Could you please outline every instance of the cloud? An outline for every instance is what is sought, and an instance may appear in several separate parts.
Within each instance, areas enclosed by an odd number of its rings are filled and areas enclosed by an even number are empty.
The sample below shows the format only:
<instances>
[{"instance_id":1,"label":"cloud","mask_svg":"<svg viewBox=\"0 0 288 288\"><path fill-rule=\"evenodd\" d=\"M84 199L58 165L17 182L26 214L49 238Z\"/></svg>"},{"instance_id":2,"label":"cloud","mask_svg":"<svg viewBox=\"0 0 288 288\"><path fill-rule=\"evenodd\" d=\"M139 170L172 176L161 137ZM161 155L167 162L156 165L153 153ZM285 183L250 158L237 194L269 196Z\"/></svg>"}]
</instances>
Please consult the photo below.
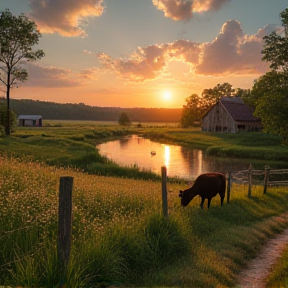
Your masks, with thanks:
<instances>
[{"instance_id":1,"label":"cloud","mask_svg":"<svg viewBox=\"0 0 288 288\"><path fill-rule=\"evenodd\" d=\"M26 66L28 73L28 81L23 85L31 87L43 87L47 88L58 87L72 87L79 86L80 84L79 80L73 80L78 78L70 70L61 68L53 67L46 67L30 63Z\"/></svg>"},{"instance_id":2,"label":"cloud","mask_svg":"<svg viewBox=\"0 0 288 288\"><path fill-rule=\"evenodd\" d=\"M263 29L260 29L257 34L250 36L244 35L243 31L239 22L235 20L230 20L223 25L219 35L210 43L206 43L203 47L200 63L196 68L195 73L205 75L217 75L240 74L259 74L266 73L268 65L260 59L262 58L261 52L263 48L263 38L271 28L267 26Z\"/></svg>"},{"instance_id":3,"label":"cloud","mask_svg":"<svg viewBox=\"0 0 288 288\"><path fill-rule=\"evenodd\" d=\"M169 73L169 62L174 61L179 61L186 64L190 67L190 74L205 76L210 75L219 76L253 74L258 75L267 72L269 65L261 60L262 56L261 52L263 48L263 37L271 33L273 27L269 25L260 30L254 35L245 35L239 22L235 20L228 20L223 26L217 37L211 42L205 43L201 43L185 40L179 40L169 43L158 45L152 45L145 47L139 47L136 51L126 58L114 59L105 53L93 53L85 50L85 53L92 54L97 57L103 70L115 73L117 77L123 79L128 82L143 82L147 80L154 80L160 77L167 79L171 73Z\"/></svg>"},{"instance_id":4,"label":"cloud","mask_svg":"<svg viewBox=\"0 0 288 288\"><path fill-rule=\"evenodd\" d=\"M155 45L144 48L140 48L127 59L113 59L108 55L104 53L98 53L97 56L103 68L110 70L113 70L119 78L122 78L132 82L142 82L151 79L155 79L160 71L164 69L166 64L164 56L164 48L158 45Z\"/></svg>"},{"instance_id":5,"label":"cloud","mask_svg":"<svg viewBox=\"0 0 288 288\"><path fill-rule=\"evenodd\" d=\"M189 20L193 17L193 13L200 13L210 11L214 11L219 10L222 6L231 1L232 0L152 0L153 3L158 9L163 11L165 16L177 21L182 20Z\"/></svg>"},{"instance_id":6,"label":"cloud","mask_svg":"<svg viewBox=\"0 0 288 288\"><path fill-rule=\"evenodd\" d=\"M101 73L99 69L97 68L91 68L89 69L85 69L81 71L77 74L77 78L82 82L80 83L89 82L98 79L98 78Z\"/></svg>"},{"instance_id":7,"label":"cloud","mask_svg":"<svg viewBox=\"0 0 288 288\"><path fill-rule=\"evenodd\" d=\"M183 40L179 40L172 43L159 45L153 45L143 48L139 48L127 59L113 59L108 55L104 53L98 53L97 56L103 68L114 71L118 77L131 82L142 82L148 80L153 80L165 73L168 61L176 60L188 62L192 65L196 64L198 60L199 48L199 44Z\"/></svg>"},{"instance_id":8,"label":"cloud","mask_svg":"<svg viewBox=\"0 0 288 288\"><path fill-rule=\"evenodd\" d=\"M31 12L31 18L36 22L38 27L41 31L41 33L54 33L56 32L63 36L71 37L78 36L85 36L85 32L81 26L81 22L83 25L83 19L87 17L100 16L104 12L104 7L102 6L103 0L40 0L30 0Z\"/></svg>"}]
</instances>

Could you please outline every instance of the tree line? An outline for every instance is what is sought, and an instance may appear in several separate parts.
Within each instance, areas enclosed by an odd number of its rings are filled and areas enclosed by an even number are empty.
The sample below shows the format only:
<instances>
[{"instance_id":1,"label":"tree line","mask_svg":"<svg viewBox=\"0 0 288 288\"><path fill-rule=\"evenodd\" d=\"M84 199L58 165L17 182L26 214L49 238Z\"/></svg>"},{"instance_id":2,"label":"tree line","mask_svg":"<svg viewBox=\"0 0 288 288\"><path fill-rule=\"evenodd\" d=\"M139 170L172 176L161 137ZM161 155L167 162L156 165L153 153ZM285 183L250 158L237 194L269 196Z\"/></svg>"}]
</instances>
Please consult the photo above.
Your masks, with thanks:
<instances>
[{"instance_id":1,"label":"tree line","mask_svg":"<svg viewBox=\"0 0 288 288\"><path fill-rule=\"evenodd\" d=\"M109 107L99 107L86 105L82 103L78 104L70 104L72 103L63 104L52 102L28 100L10 99L11 104L10 105L12 110L18 115L41 115L43 119L60 120L80 120L103 121L118 121L121 114L124 112L128 115L131 122L159 122L168 123L179 122L180 120L182 109L180 108L131 108ZM5 99L0 97L0 102L5 103Z\"/></svg>"}]
</instances>

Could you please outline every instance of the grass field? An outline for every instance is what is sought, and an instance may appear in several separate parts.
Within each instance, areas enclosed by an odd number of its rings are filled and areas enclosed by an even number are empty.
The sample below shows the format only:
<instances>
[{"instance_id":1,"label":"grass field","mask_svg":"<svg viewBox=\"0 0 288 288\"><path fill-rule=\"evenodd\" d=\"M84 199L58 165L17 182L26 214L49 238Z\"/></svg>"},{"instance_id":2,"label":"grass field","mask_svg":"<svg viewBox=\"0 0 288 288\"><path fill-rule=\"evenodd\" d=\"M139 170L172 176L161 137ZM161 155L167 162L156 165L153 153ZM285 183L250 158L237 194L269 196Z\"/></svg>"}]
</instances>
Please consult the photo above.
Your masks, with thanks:
<instances>
[{"instance_id":1,"label":"grass field","mask_svg":"<svg viewBox=\"0 0 288 288\"><path fill-rule=\"evenodd\" d=\"M247 187L234 185L232 188L231 203L221 207L219 198L213 199L209 210L199 208L200 199L194 199L190 205L184 209L180 207L178 191L184 185L173 183L168 184L169 196L169 220L161 217L161 181L151 181L135 180L89 175L68 169L58 169L36 163L1 157L0 162L0 248L0 285L6 285L28 287L55 287L60 278L57 260L57 246L58 189L60 176L68 175L74 177L73 198L73 232L72 249L67 281L68 287L96 287L113 283L125 286L160 287L233 287L238 273L257 252L268 239L288 226L288 223L277 223L270 218L288 210L288 194L283 187L270 189L268 195L263 195L262 190L255 187L250 200L246 196Z\"/></svg>"},{"instance_id":2,"label":"grass field","mask_svg":"<svg viewBox=\"0 0 288 288\"><path fill-rule=\"evenodd\" d=\"M220 197L213 198L210 210L199 208L200 198L195 198L187 208L180 207L178 190L188 188L186 183L168 182L169 220L161 216L161 180L144 171L118 167L100 156L95 148L95 143L133 133L145 134L158 139L190 146L198 145L205 149L216 147L233 147L233 151L250 145L259 149L264 156L266 149L275 155L287 153L287 147L283 146L276 137L259 134L237 134L233 135L203 134L198 130L183 130L173 127L140 127L99 126L72 122L68 124L51 123L40 129L23 128L18 130L9 138L0 138L0 168L0 285L8 285L15 287L56 287L60 280L59 267L57 260L57 238L58 196L59 180L61 176L70 176L74 177L73 198L72 250L65 287L105 287L110 285L128 287L219 287L234 287L237 275L259 251L261 246L267 241L288 226L286 222L276 222L272 217L286 212L288 208L288 187L269 188L267 195L263 195L263 187L253 186L252 197L248 199L246 186L233 184L231 192L231 203L220 207ZM284 273L279 272L271 283L278 283ZM247 148L246 157L250 155ZM269 157L275 160L278 156ZM278 271L284 266L280 264Z\"/></svg>"}]
</instances>

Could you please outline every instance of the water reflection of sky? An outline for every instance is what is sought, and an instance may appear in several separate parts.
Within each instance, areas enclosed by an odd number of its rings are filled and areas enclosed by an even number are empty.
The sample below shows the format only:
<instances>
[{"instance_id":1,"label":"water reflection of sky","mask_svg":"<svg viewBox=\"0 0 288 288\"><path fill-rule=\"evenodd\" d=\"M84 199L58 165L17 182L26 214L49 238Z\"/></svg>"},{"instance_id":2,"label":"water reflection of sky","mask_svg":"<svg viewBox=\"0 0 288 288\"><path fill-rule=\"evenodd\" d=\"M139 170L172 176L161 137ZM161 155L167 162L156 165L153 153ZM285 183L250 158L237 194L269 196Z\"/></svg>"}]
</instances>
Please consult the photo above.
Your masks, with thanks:
<instances>
[{"instance_id":1,"label":"water reflection of sky","mask_svg":"<svg viewBox=\"0 0 288 288\"><path fill-rule=\"evenodd\" d=\"M225 159L217 159L206 156L201 150L195 149L188 149L182 146L162 144L134 135L122 139L101 144L97 146L101 155L105 156L122 166L133 166L135 165L142 169L148 170L161 175L161 166L165 165L167 168L167 175L171 177L176 177L188 179L195 179L200 174L207 172L222 172L226 173L229 170L233 172L240 170L247 169L247 163L243 164L238 161L234 161ZM157 155L151 155L151 151L155 151Z\"/></svg>"}]
</instances>

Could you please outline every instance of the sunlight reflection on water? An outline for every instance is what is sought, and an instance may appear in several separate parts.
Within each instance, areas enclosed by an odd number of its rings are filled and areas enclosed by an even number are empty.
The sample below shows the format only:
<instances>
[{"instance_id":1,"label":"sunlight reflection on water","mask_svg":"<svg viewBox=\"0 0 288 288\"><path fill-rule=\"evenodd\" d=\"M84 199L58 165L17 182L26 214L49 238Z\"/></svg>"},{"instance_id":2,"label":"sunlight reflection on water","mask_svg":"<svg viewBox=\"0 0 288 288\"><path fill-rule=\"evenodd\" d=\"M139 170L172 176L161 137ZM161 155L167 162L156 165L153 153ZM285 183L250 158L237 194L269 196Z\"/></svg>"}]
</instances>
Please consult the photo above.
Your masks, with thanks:
<instances>
[{"instance_id":1,"label":"sunlight reflection on water","mask_svg":"<svg viewBox=\"0 0 288 288\"><path fill-rule=\"evenodd\" d=\"M97 146L102 156L105 156L122 166L136 166L142 169L151 171L160 175L161 173L161 166L165 165L167 168L167 175L171 177L176 177L193 180L200 174L208 172L222 172L243 170L248 168L246 164L238 163L241 161L233 161L230 159L218 159L211 157L207 157L202 150L188 148L176 145L171 145L154 142L136 135L131 135L118 140L104 143ZM151 151L155 151L156 155L151 155Z\"/></svg>"}]
</instances>

